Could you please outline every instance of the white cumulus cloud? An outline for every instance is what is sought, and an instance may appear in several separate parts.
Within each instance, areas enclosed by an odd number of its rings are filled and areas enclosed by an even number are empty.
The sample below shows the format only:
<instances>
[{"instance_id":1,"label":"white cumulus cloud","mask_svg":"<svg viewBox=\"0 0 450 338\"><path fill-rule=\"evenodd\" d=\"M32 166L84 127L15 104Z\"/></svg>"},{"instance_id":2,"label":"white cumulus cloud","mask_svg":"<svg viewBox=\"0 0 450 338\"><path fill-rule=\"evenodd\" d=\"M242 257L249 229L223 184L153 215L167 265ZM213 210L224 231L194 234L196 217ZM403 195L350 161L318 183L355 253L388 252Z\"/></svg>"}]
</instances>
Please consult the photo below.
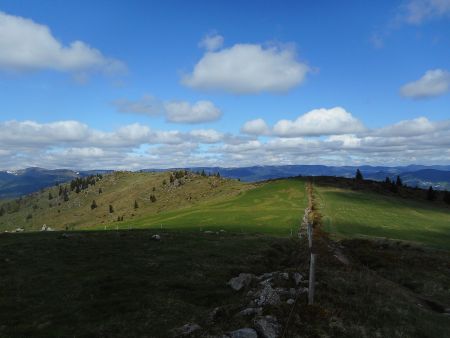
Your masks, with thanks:
<instances>
[{"instance_id":1,"label":"white cumulus cloud","mask_svg":"<svg viewBox=\"0 0 450 338\"><path fill-rule=\"evenodd\" d=\"M195 66L192 73L185 75L182 79L183 84L192 88L206 90L219 90L239 94L249 94L263 92L284 92L302 83L310 69L306 64L297 60L296 54L293 48L281 46L272 46L266 47L256 44L237 44L229 48L207 52Z\"/></svg>"},{"instance_id":2,"label":"white cumulus cloud","mask_svg":"<svg viewBox=\"0 0 450 338\"><path fill-rule=\"evenodd\" d=\"M365 129L362 123L343 108L339 107L335 107L330 109L320 108L322 109L315 109L305 114L300 116L295 120L281 120L276 123L273 129L274 134L279 136L286 137L311 136L332 135L355 133L364 131Z\"/></svg>"},{"instance_id":3,"label":"white cumulus cloud","mask_svg":"<svg viewBox=\"0 0 450 338\"><path fill-rule=\"evenodd\" d=\"M220 35L215 33L212 33L207 35L200 41L199 46L206 49L208 51L213 51L218 49L222 47L224 40L223 36Z\"/></svg>"},{"instance_id":4,"label":"white cumulus cloud","mask_svg":"<svg viewBox=\"0 0 450 338\"><path fill-rule=\"evenodd\" d=\"M163 112L163 104L156 98L150 95L144 95L140 100L119 99L112 102L112 103L116 108L118 112L125 113L140 114L152 116L157 116Z\"/></svg>"},{"instance_id":5,"label":"white cumulus cloud","mask_svg":"<svg viewBox=\"0 0 450 338\"><path fill-rule=\"evenodd\" d=\"M169 122L180 123L197 123L215 121L221 117L222 113L220 109L215 106L212 102L202 100L192 104L186 101L169 101L164 104L164 108L166 113L166 117Z\"/></svg>"},{"instance_id":6,"label":"white cumulus cloud","mask_svg":"<svg viewBox=\"0 0 450 338\"><path fill-rule=\"evenodd\" d=\"M409 24L417 25L431 19L436 18L442 17L450 15L450 0L409 0L401 6L400 20L405 22Z\"/></svg>"},{"instance_id":7,"label":"white cumulus cloud","mask_svg":"<svg viewBox=\"0 0 450 338\"><path fill-rule=\"evenodd\" d=\"M442 69L437 69L433 70L429 70L419 79L415 81L408 83L402 87L400 91L403 96L419 99L437 96L447 93L450 89L450 72Z\"/></svg>"},{"instance_id":8,"label":"white cumulus cloud","mask_svg":"<svg viewBox=\"0 0 450 338\"><path fill-rule=\"evenodd\" d=\"M0 11L0 69L6 70L21 71L48 69L60 71L77 72L82 73L88 71L98 71L110 74L119 72L123 72L126 68L122 62L113 58L106 57L98 50L81 41L73 41L68 45L64 45L53 36L50 30L47 26L37 23L29 19L4 13Z\"/></svg>"},{"instance_id":9,"label":"white cumulus cloud","mask_svg":"<svg viewBox=\"0 0 450 338\"><path fill-rule=\"evenodd\" d=\"M118 112L125 113L140 114L150 116L164 115L168 122L177 123L182 123L191 124L209 122L218 120L222 115L222 111L217 107L211 101L201 100L194 103L193 104L187 101L179 101L175 100L169 101L162 101L155 97L150 95L145 95L140 99L135 100L123 99L119 99L112 102Z\"/></svg>"},{"instance_id":10,"label":"white cumulus cloud","mask_svg":"<svg viewBox=\"0 0 450 338\"><path fill-rule=\"evenodd\" d=\"M242 132L246 134L253 135L266 135L270 134L270 129L266 122L263 119L260 118L248 121L242 126L241 131Z\"/></svg>"}]
</instances>

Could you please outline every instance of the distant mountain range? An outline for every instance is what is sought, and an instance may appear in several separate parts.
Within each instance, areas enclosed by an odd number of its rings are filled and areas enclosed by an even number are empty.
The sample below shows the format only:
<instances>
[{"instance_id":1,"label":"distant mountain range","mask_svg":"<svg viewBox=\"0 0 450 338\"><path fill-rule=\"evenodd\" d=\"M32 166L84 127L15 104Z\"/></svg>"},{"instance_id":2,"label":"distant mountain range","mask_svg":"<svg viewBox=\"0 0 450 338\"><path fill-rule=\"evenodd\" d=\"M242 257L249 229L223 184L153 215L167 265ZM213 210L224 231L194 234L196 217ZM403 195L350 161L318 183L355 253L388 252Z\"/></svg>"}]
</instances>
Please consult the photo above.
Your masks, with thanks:
<instances>
[{"instance_id":1,"label":"distant mountain range","mask_svg":"<svg viewBox=\"0 0 450 338\"><path fill-rule=\"evenodd\" d=\"M80 172L71 170L63 169L50 170L36 167L13 171L0 171L0 198L12 198L28 194L53 185L69 181L77 177L83 177L99 173L106 173L112 171L102 170L84 171Z\"/></svg>"},{"instance_id":2,"label":"distant mountain range","mask_svg":"<svg viewBox=\"0 0 450 338\"><path fill-rule=\"evenodd\" d=\"M302 175L303 176L330 176L351 177L355 176L355 172L359 167L365 179L383 180L387 177L394 179L398 174L406 185L426 188L432 185L435 189L450 190L450 166L436 165L432 166L414 165L393 167L377 166L336 166L314 165L283 165L281 166L256 166L236 168L212 167L198 167L184 168L193 171L204 171L208 174L214 174L218 172L224 177L238 179L249 182ZM78 171L63 169L50 170L34 167L15 171L0 171L0 198L13 198L34 192L46 187L69 181L77 177L83 177L99 173L104 174L113 170L100 170ZM176 169L143 169L142 172L157 172Z\"/></svg>"}]
</instances>

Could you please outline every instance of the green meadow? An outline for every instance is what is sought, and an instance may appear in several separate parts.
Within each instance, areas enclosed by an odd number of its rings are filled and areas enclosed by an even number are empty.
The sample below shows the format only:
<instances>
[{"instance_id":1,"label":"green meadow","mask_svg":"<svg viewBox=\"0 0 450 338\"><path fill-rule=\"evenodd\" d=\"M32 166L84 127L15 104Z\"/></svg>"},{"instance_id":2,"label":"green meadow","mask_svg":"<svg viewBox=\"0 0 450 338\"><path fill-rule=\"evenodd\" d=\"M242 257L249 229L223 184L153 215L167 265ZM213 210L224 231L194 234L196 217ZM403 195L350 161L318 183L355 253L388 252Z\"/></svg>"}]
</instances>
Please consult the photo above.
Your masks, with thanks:
<instances>
[{"instance_id":1,"label":"green meadow","mask_svg":"<svg viewBox=\"0 0 450 338\"><path fill-rule=\"evenodd\" d=\"M237 196L230 196L211 202L207 201L196 205L146 216L134 221L117 223L111 226L121 229L132 228L147 228L180 229L216 231L222 230L240 232L254 232L281 235L289 235L298 231L299 221L307 204L305 182L298 179L285 179L272 181L259 184L254 188L240 192Z\"/></svg>"},{"instance_id":2,"label":"green meadow","mask_svg":"<svg viewBox=\"0 0 450 338\"><path fill-rule=\"evenodd\" d=\"M435 206L432 202L411 200L374 193L348 190L331 187L316 187L316 197L319 203L322 218L323 228L337 238L373 237L409 241L428 245L439 248L450 249L450 208Z\"/></svg>"}]
</instances>

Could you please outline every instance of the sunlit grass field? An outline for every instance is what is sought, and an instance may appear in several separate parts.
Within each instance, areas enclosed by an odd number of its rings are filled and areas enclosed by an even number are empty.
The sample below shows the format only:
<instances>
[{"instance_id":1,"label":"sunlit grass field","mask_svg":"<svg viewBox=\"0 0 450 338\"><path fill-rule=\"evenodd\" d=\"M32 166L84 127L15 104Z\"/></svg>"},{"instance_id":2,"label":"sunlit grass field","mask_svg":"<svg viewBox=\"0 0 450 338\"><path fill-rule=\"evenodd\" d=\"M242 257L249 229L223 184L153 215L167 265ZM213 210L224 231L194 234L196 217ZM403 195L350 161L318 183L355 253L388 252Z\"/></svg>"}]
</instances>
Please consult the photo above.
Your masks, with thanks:
<instances>
[{"instance_id":1,"label":"sunlit grass field","mask_svg":"<svg viewBox=\"0 0 450 338\"><path fill-rule=\"evenodd\" d=\"M307 204L307 200L304 181L297 179L287 179L262 183L256 188L242 192L237 196L228 196L218 201L206 202L185 208L150 215L134 221L122 222L113 225L113 227L124 228L154 228L211 230L216 231L222 230L229 231L267 233L281 235L289 235L298 231L299 221Z\"/></svg>"},{"instance_id":2,"label":"sunlit grass field","mask_svg":"<svg viewBox=\"0 0 450 338\"><path fill-rule=\"evenodd\" d=\"M347 190L331 187L316 187L315 191L320 207L324 229L338 238L349 237L381 237L416 242L440 248L450 249L450 208L433 206L432 202L411 200L393 197L375 193Z\"/></svg>"}]
</instances>

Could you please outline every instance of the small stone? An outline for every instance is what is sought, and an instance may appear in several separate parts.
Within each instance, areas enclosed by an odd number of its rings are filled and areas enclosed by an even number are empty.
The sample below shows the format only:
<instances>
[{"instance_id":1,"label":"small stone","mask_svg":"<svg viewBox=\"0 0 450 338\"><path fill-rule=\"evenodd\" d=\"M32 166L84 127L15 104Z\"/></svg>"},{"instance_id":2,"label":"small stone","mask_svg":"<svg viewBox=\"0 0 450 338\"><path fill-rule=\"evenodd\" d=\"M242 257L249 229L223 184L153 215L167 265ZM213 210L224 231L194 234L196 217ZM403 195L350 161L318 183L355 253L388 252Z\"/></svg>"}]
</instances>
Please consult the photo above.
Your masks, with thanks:
<instances>
[{"instance_id":1,"label":"small stone","mask_svg":"<svg viewBox=\"0 0 450 338\"><path fill-rule=\"evenodd\" d=\"M250 328L243 328L230 332L229 334L230 338L258 338L257 332L254 329Z\"/></svg>"},{"instance_id":2,"label":"small stone","mask_svg":"<svg viewBox=\"0 0 450 338\"><path fill-rule=\"evenodd\" d=\"M297 272L293 274L293 278L296 285L299 285L302 280L303 280L303 276L299 273Z\"/></svg>"},{"instance_id":3,"label":"small stone","mask_svg":"<svg viewBox=\"0 0 450 338\"><path fill-rule=\"evenodd\" d=\"M258 280L266 280L273 277L273 273L272 272L270 273L264 273L264 274L257 277Z\"/></svg>"},{"instance_id":4,"label":"small stone","mask_svg":"<svg viewBox=\"0 0 450 338\"><path fill-rule=\"evenodd\" d=\"M214 232L212 231L204 231L204 234L214 234Z\"/></svg>"},{"instance_id":5,"label":"small stone","mask_svg":"<svg viewBox=\"0 0 450 338\"><path fill-rule=\"evenodd\" d=\"M295 304L293 303L295 302L294 299L289 299L285 302L289 305Z\"/></svg>"},{"instance_id":6,"label":"small stone","mask_svg":"<svg viewBox=\"0 0 450 338\"><path fill-rule=\"evenodd\" d=\"M252 274L244 273L240 273L238 277L232 278L227 284L231 286L234 290L238 291L245 287L246 287L250 284L254 277L254 275Z\"/></svg>"},{"instance_id":7,"label":"small stone","mask_svg":"<svg viewBox=\"0 0 450 338\"><path fill-rule=\"evenodd\" d=\"M188 336L192 334L197 331L201 330L202 329L198 324L194 323L188 323L178 328L171 330L172 335L173 337Z\"/></svg>"},{"instance_id":8,"label":"small stone","mask_svg":"<svg viewBox=\"0 0 450 338\"><path fill-rule=\"evenodd\" d=\"M161 239L160 235L156 234L152 236L152 239L159 241L161 240Z\"/></svg>"},{"instance_id":9,"label":"small stone","mask_svg":"<svg viewBox=\"0 0 450 338\"><path fill-rule=\"evenodd\" d=\"M244 316L257 315L261 315L262 313L262 307L254 308L249 307L241 311L236 315L239 316Z\"/></svg>"},{"instance_id":10,"label":"small stone","mask_svg":"<svg viewBox=\"0 0 450 338\"><path fill-rule=\"evenodd\" d=\"M213 309L208 315L208 321L211 322L215 322L215 320L216 320L221 309L220 307L217 307Z\"/></svg>"},{"instance_id":11,"label":"small stone","mask_svg":"<svg viewBox=\"0 0 450 338\"><path fill-rule=\"evenodd\" d=\"M289 274L287 272L283 272L279 274L280 279L289 280Z\"/></svg>"},{"instance_id":12,"label":"small stone","mask_svg":"<svg viewBox=\"0 0 450 338\"><path fill-rule=\"evenodd\" d=\"M292 297L296 297L297 293L297 290L294 288L290 288L289 291L290 296Z\"/></svg>"},{"instance_id":13,"label":"small stone","mask_svg":"<svg viewBox=\"0 0 450 338\"><path fill-rule=\"evenodd\" d=\"M256 330L262 338L277 338L279 334L280 328L280 326L274 317L270 316L266 316L266 317L255 320L255 328Z\"/></svg>"},{"instance_id":14,"label":"small stone","mask_svg":"<svg viewBox=\"0 0 450 338\"><path fill-rule=\"evenodd\" d=\"M289 291L287 289L279 287L278 287L274 289L278 294L283 296L284 295L288 295L289 293Z\"/></svg>"},{"instance_id":15,"label":"small stone","mask_svg":"<svg viewBox=\"0 0 450 338\"><path fill-rule=\"evenodd\" d=\"M269 278L264 280L258 283L261 285L264 286L271 286L272 278L272 277Z\"/></svg>"},{"instance_id":16,"label":"small stone","mask_svg":"<svg viewBox=\"0 0 450 338\"><path fill-rule=\"evenodd\" d=\"M276 305L280 303L281 301L279 296L277 292L270 285L266 285L263 290L260 291L258 299L255 299L255 303L260 306L269 305Z\"/></svg>"}]
</instances>

